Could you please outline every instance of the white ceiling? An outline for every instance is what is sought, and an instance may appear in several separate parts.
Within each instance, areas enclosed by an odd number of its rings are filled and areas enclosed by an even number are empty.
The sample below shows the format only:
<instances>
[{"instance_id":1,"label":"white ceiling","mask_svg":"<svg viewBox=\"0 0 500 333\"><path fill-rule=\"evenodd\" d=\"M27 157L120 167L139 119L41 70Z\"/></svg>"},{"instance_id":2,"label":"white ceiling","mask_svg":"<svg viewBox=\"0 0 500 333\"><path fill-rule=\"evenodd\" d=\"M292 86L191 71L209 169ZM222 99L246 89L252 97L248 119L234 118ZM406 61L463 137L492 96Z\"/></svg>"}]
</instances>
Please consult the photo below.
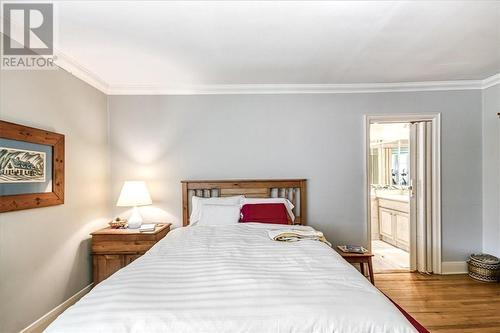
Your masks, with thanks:
<instances>
[{"instance_id":1,"label":"white ceiling","mask_svg":"<svg viewBox=\"0 0 500 333\"><path fill-rule=\"evenodd\" d=\"M121 87L172 90L194 87L253 85L295 85L306 86L338 84L420 82L428 81L482 80L500 72L500 1L338 1L332 2L212 1L165 2L159 1L65 1L57 3L58 49L64 61L71 63L75 71L82 72L110 89L119 91Z\"/></svg>"}]
</instances>

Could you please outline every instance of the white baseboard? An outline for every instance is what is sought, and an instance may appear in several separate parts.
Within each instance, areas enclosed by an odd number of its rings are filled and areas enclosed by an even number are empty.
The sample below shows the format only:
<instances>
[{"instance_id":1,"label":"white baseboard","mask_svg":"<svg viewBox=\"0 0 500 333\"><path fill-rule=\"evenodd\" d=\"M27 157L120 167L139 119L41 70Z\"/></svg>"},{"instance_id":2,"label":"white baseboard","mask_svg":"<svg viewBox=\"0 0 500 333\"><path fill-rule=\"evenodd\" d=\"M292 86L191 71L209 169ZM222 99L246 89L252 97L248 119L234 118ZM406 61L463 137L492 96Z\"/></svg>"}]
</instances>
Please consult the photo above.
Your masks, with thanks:
<instances>
[{"instance_id":1,"label":"white baseboard","mask_svg":"<svg viewBox=\"0 0 500 333\"><path fill-rule=\"evenodd\" d=\"M50 311L27 327L19 333L36 333L43 332L52 322L62 313L68 308L75 303L92 289L93 283L91 283L59 305Z\"/></svg>"},{"instance_id":2,"label":"white baseboard","mask_svg":"<svg viewBox=\"0 0 500 333\"><path fill-rule=\"evenodd\" d=\"M468 273L468 269L467 262L465 261L452 261L448 262L442 262L442 274L446 275L449 274L466 274Z\"/></svg>"}]
</instances>

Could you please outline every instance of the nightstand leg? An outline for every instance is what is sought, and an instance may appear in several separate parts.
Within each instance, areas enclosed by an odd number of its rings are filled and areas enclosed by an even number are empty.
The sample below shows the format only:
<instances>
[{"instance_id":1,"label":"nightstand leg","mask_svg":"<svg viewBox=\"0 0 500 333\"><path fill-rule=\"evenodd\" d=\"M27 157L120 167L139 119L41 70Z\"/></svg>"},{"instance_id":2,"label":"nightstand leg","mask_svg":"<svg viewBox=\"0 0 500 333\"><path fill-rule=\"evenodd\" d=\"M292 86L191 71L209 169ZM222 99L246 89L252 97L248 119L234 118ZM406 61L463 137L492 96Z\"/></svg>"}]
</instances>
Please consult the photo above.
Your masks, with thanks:
<instances>
[{"instance_id":1,"label":"nightstand leg","mask_svg":"<svg viewBox=\"0 0 500 333\"><path fill-rule=\"evenodd\" d=\"M360 271L363 276L365 276L364 264L362 261L360 264Z\"/></svg>"},{"instance_id":2,"label":"nightstand leg","mask_svg":"<svg viewBox=\"0 0 500 333\"><path fill-rule=\"evenodd\" d=\"M370 257L368 261L368 265L370 280L373 285L375 285L374 280L374 276L372 264L372 258Z\"/></svg>"}]
</instances>

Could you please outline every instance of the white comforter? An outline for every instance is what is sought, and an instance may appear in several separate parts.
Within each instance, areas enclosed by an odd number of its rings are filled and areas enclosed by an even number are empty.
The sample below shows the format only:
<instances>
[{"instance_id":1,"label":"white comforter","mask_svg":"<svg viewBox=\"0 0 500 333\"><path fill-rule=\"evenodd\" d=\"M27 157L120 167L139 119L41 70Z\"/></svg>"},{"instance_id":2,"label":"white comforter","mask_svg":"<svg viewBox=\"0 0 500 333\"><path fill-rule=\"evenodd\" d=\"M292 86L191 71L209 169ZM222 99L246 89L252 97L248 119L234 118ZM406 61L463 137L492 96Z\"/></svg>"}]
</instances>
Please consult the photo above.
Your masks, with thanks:
<instances>
[{"instance_id":1,"label":"white comforter","mask_svg":"<svg viewBox=\"0 0 500 333\"><path fill-rule=\"evenodd\" d=\"M228 226L200 226L175 229L143 256L98 285L48 327L47 332L190 332L255 332L416 332L413 327L386 297L382 294L326 244L316 241L304 241L289 243L269 240L267 230L278 226L259 224L239 224Z\"/></svg>"}]
</instances>

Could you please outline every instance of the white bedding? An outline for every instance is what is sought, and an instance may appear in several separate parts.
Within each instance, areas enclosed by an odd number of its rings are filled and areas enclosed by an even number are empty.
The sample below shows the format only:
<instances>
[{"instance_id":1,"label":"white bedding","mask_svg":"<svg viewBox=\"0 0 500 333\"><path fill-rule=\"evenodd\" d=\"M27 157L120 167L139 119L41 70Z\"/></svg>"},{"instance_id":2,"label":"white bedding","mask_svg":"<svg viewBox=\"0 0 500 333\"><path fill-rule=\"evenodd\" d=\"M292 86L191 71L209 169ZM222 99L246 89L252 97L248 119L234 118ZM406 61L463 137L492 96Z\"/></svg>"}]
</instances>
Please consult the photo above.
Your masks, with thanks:
<instances>
[{"instance_id":1,"label":"white bedding","mask_svg":"<svg viewBox=\"0 0 500 333\"><path fill-rule=\"evenodd\" d=\"M46 332L172 332L249 332L253 333L276 332L416 332L413 327L386 297L382 294L326 244L317 241L281 242L270 240L266 230L280 226L252 223L224 226L199 226L175 229L143 256L102 282L49 326Z\"/></svg>"}]
</instances>

